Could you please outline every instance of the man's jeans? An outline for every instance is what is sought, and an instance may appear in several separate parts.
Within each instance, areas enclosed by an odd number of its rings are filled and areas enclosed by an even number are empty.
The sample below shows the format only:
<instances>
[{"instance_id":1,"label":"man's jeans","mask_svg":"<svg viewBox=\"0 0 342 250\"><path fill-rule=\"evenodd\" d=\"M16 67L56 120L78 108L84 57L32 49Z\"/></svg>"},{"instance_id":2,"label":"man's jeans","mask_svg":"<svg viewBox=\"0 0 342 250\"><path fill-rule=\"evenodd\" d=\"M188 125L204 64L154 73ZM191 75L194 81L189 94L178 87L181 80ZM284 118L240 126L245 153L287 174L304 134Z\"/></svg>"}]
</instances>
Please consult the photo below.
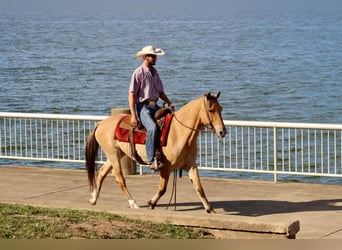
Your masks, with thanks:
<instances>
[{"instance_id":1,"label":"man's jeans","mask_svg":"<svg viewBox=\"0 0 342 250\"><path fill-rule=\"evenodd\" d=\"M153 162L157 145L158 135L158 128L156 123L154 119L154 115L157 110L161 108L157 105L153 108L144 104L138 104L137 107L137 113L141 122L146 129L147 135L146 141L145 143L147 158L147 163L150 164Z\"/></svg>"}]
</instances>

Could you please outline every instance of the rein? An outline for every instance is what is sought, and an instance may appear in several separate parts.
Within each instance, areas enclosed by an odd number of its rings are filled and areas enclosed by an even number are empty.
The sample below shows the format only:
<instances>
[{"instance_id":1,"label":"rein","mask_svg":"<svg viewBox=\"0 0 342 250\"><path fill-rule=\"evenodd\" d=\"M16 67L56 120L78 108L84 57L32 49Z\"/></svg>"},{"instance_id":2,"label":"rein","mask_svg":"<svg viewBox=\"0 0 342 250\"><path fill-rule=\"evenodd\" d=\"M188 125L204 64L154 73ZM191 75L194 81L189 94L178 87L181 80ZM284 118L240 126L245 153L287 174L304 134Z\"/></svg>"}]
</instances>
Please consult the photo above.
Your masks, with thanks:
<instances>
[{"instance_id":1,"label":"rein","mask_svg":"<svg viewBox=\"0 0 342 250\"><path fill-rule=\"evenodd\" d=\"M212 124L212 119L211 121L209 111L207 106L209 106L206 103L206 97L203 102L203 105L205 109L207 116L208 121L209 123L208 127L209 129L213 129L214 128ZM184 127L196 132L200 132L202 129L203 128L199 129L195 128L189 126L185 124L176 117L175 113L173 113L174 118Z\"/></svg>"},{"instance_id":2,"label":"rein","mask_svg":"<svg viewBox=\"0 0 342 250\"><path fill-rule=\"evenodd\" d=\"M172 191L169 202L166 208L167 211L171 203L173 197L174 199L174 210L176 210L176 204L177 204L176 200L176 196L177 180L177 169L174 170L173 185ZM182 169L180 169L180 176L181 178L181 173Z\"/></svg>"},{"instance_id":3,"label":"rein","mask_svg":"<svg viewBox=\"0 0 342 250\"><path fill-rule=\"evenodd\" d=\"M177 169L174 170L173 184L172 191L169 202L166 208L167 211L168 209L171 204L172 198L174 199L174 210L176 210L176 206L177 202L176 199L177 181ZM213 124L212 126L212 121L210 118L210 116L207 103L206 101L207 99L205 98L203 102L203 106L205 109L207 117L209 123L208 128L210 129L214 129ZM183 126L186 128L190 129L190 130L198 132L202 130L203 129L199 129L191 127L187 125L182 122L176 117L175 113L173 113L174 118ZM178 169L180 170L179 175L180 179L182 176L182 169Z\"/></svg>"},{"instance_id":4,"label":"rein","mask_svg":"<svg viewBox=\"0 0 342 250\"><path fill-rule=\"evenodd\" d=\"M193 128L189 126L188 126L182 122L177 118L175 114L173 114L174 118L184 127L194 131L197 131L198 132L202 130L202 129Z\"/></svg>"}]
</instances>

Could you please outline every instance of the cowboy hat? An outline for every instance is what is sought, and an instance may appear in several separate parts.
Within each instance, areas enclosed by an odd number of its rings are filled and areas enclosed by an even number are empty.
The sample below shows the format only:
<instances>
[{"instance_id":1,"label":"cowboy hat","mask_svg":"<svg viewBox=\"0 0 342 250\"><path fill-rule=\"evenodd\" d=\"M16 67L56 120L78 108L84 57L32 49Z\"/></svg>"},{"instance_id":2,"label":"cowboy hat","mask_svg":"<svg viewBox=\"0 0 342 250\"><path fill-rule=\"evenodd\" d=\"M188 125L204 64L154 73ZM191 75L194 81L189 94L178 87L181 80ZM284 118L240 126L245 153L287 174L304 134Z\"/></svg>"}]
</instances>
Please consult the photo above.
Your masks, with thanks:
<instances>
[{"instance_id":1,"label":"cowboy hat","mask_svg":"<svg viewBox=\"0 0 342 250\"><path fill-rule=\"evenodd\" d=\"M137 52L136 57L138 59L142 58L146 55L155 55L160 56L165 54L165 53L162 49L158 48L153 47L155 46L150 45L145 47L140 50L142 51Z\"/></svg>"}]
</instances>

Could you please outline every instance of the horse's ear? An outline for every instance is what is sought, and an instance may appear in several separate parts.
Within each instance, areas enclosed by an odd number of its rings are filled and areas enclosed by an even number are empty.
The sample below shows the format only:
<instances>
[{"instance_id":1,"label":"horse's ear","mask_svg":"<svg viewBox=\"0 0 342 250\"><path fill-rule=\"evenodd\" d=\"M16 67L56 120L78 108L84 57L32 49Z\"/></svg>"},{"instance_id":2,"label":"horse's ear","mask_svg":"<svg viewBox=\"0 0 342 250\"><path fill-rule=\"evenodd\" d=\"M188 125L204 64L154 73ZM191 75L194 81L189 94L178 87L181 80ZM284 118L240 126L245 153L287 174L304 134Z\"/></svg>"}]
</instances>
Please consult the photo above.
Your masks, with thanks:
<instances>
[{"instance_id":1,"label":"horse's ear","mask_svg":"<svg viewBox=\"0 0 342 250\"><path fill-rule=\"evenodd\" d=\"M220 92L218 92L217 94L216 92L215 98L218 99L220 95Z\"/></svg>"},{"instance_id":2,"label":"horse's ear","mask_svg":"<svg viewBox=\"0 0 342 250\"><path fill-rule=\"evenodd\" d=\"M209 92L204 95L205 97L206 95L207 100L209 100L211 96L211 93Z\"/></svg>"}]
</instances>

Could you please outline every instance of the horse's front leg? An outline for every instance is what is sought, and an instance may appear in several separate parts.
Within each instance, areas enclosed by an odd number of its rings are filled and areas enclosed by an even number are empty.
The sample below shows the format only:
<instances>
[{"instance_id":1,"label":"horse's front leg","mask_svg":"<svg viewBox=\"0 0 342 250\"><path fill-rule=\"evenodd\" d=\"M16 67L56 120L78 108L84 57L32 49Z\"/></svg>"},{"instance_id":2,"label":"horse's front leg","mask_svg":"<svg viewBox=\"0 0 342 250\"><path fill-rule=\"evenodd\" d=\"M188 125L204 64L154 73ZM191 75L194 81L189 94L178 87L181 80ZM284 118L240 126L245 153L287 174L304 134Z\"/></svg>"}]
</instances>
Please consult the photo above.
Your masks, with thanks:
<instances>
[{"instance_id":1,"label":"horse's front leg","mask_svg":"<svg viewBox=\"0 0 342 250\"><path fill-rule=\"evenodd\" d=\"M170 174L170 170L167 168L162 168L160 171L160 177L159 188L156 194L152 199L148 201L148 204L151 209L154 209L156 205L159 200L165 193L167 189L167 186Z\"/></svg>"},{"instance_id":2,"label":"horse's front leg","mask_svg":"<svg viewBox=\"0 0 342 250\"><path fill-rule=\"evenodd\" d=\"M96 185L91 193L91 198L89 201L92 205L96 205L96 203L98 199L104 179L105 179L109 172L112 168L111 163L108 161L106 161L102 167L100 169L96 177Z\"/></svg>"},{"instance_id":3,"label":"horse's front leg","mask_svg":"<svg viewBox=\"0 0 342 250\"><path fill-rule=\"evenodd\" d=\"M198 170L197 166L193 167L191 167L189 171L189 176L199 197L200 198L205 209L208 213L214 212L215 214L215 211L208 201L206 197L205 193L200 181Z\"/></svg>"}]
</instances>

